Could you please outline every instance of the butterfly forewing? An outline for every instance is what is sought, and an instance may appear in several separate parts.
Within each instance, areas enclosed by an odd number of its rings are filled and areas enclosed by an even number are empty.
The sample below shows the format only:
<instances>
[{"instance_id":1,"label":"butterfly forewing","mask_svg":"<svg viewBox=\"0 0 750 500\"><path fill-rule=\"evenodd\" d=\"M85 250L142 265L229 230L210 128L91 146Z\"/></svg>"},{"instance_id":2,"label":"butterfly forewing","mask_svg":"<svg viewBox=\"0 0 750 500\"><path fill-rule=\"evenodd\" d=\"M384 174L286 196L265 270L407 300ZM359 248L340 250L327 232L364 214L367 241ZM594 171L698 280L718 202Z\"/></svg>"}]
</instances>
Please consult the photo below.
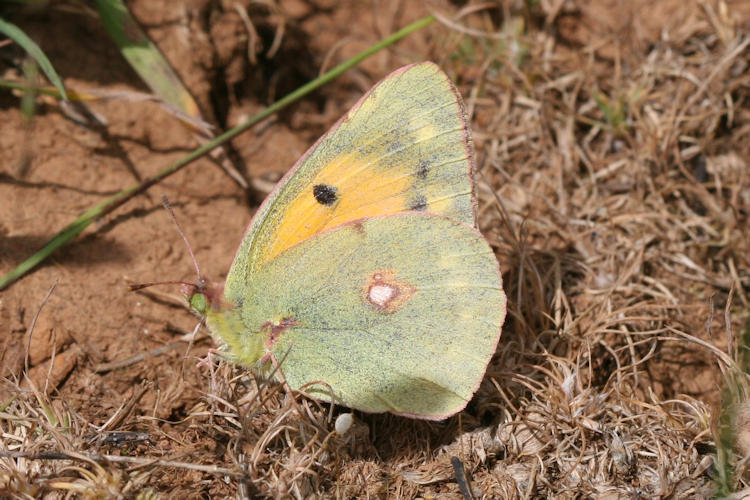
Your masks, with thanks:
<instances>
[{"instance_id":1,"label":"butterfly forewing","mask_svg":"<svg viewBox=\"0 0 750 500\"><path fill-rule=\"evenodd\" d=\"M471 143L460 97L446 75L433 63L422 63L400 69L384 79L358 102L342 119L305 154L258 210L242 242L227 280L227 288L230 293L253 272L288 248L322 231L356 219L413 210L439 214L472 225L474 221Z\"/></svg>"}]
</instances>

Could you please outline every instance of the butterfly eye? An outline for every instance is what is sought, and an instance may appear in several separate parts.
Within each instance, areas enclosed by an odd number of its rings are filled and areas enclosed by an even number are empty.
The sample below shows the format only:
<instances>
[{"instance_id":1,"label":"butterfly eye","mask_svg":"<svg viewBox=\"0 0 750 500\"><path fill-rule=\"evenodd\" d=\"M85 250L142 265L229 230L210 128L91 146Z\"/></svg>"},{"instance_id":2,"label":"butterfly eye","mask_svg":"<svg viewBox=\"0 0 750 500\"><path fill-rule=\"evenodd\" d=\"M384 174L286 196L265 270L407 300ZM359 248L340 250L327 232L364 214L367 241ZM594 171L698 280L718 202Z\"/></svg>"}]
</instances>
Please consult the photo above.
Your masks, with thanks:
<instances>
[{"instance_id":1,"label":"butterfly eye","mask_svg":"<svg viewBox=\"0 0 750 500\"><path fill-rule=\"evenodd\" d=\"M337 187L324 184L318 184L313 186L313 194L317 202L323 205L328 206L333 205L338 199Z\"/></svg>"},{"instance_id":2,"label":"butterfly eye","mask_svg":"<svg viewBox=\"0 0 750 500\"><path fill-rule=\"evenodd\" d=\"M188 297L188 301L191 307L196 311L202 315L206 313L207 303L206 296L202 293L196 292L192 296Z\"/></svg>"}]
</instances>

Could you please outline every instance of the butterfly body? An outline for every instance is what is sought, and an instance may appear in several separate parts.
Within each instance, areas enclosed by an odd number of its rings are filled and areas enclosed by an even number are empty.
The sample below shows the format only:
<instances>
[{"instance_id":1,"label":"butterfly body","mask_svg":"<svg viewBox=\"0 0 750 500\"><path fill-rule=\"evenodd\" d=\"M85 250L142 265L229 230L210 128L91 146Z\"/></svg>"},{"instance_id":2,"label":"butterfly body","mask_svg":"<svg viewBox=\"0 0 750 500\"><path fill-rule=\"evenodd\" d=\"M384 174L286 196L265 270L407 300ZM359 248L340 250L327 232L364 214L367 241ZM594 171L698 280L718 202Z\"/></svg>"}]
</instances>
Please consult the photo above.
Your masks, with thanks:
<instances>
[{"instance_id":1,"label":"butterfly body","mask_svg":"<svg viewBox=\"0 0 750 500\"><path fill-rule=\"evenodd\" d=\"M304 387L308 395L370 412L388 412L420 418L441 419L462 409L472 396L495 349L505 314L505 300L498 265L492 250L475 227L470 140L459 96L448 79L433 63L425 63L404 67L380 82L301 158L258 210L241 243L224 287L203 287L187 293L194 308L206 316L208 326L235 360L268 374L271 359L279 361L281 372L292 390Z\"/></svg>"}]
</instances>

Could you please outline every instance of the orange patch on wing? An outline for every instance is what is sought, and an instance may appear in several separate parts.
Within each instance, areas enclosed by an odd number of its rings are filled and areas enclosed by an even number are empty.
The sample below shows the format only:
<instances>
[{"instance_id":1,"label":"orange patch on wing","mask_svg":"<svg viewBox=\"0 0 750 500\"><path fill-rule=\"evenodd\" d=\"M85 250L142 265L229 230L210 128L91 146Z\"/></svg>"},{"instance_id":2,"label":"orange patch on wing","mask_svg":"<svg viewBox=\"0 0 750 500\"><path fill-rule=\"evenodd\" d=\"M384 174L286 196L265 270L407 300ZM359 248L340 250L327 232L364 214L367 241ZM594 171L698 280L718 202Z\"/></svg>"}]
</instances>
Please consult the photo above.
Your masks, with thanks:
<instances>
[{"instance_id":1,"label":"orange patch on wing","mask_svg":"<svg viewBox=\"0 0 750 500\"><path fill-rule=\"evenodd\" d=\"M378 270L370 276L364 288L363 293L364 301L376 310L385 313L392 313L398 310L415 295L417 291L415 287L404 281L395 278L395 273L391 270Z\"/></svg>"},{"instance_id":2,"label":"orange patch on wing","mask_svg":"<svg viewBox=\"0 0 750 500\"><path fill-rule=\"evenodd\" d=\"M275 229L276 237L263 253L260 260L265 262L273 258L286 249L322 231L357 219L400 212L408 209L408 192L413 190L413 176L405 168L402 172L392 168L387 170L381 169L363 160L356 160L347 154L323 168L309 184L309 188L299 194L290 202L282 220ZM336 199L329 204L320 203L314 194L314 186L327 186L335 189Z\"/></svg>"}]
</instances>

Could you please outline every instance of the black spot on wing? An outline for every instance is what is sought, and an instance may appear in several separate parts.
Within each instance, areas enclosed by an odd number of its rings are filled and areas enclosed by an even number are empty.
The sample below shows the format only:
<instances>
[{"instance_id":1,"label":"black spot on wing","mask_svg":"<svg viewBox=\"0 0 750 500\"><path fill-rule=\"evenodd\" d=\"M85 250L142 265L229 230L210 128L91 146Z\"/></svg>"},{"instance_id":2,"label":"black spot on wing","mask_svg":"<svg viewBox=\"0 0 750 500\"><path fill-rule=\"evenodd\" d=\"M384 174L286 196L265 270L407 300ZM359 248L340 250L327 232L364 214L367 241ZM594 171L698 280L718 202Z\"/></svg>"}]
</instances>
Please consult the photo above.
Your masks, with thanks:
<instances>
[{"instance_id":1,"label":"black spot on wing","mask_svg":"<svg viewBox=\"0 0 750 500\"><path fill-rule=\"evenodd\" d=\"M409 206L409 209L415 211L425 211L427 208L427 199L421 194L414 197Z\"/></svg>"},{"instance_id":2,"label":"black spot on wing","mask_svg":"<svg viewBox=\"0 0 750 500\"><path fill-rule=\"evenodd\" d=\"M405 147L403 142L398 138L391 139L386 147L386 153L390 155L399 152Z\"/></svg>"},{"instance_id":3,"label":"black spot on wing","mask_svg":"<svg viewBox=\"0 0 750 500\"><path fill-rule=\"evenodd\" d=\"M416 174L418 178L422 180L426 179L426 178L430 171L430 165L428 161L424 159L421 159L418 164L416 170Z\"/></svg>"},{"instance_id":4,"label":"black spot on wing","mask_svg":"<svg viewBox=\"0 0 750 500\"><path fill-rule=\"evenodd\" d=\"M338 191L336 187L324 184L318 184L313 186L313 194L317 202L323 205L327 206L331 206L337 201L338 197Z\"/></svg>"}]
</instances>

